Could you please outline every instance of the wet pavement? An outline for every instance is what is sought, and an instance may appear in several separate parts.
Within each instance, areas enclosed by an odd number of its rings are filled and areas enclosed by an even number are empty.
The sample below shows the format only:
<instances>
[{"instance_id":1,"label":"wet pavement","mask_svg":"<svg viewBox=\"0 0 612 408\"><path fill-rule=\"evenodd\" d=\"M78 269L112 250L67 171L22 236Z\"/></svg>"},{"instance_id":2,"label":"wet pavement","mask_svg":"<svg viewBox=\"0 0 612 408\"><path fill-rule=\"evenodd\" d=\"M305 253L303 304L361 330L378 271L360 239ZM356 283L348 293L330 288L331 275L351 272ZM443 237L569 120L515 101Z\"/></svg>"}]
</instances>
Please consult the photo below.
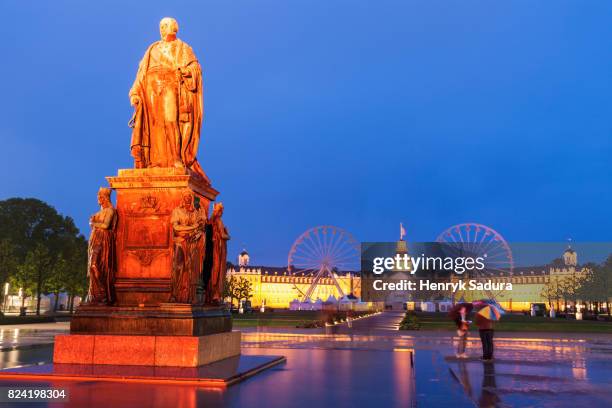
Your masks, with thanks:
<instances>
[{"instance_id":1,"label":"wet pavement","mask_svg":"<svg viewBox=\"0 0 612 408\"><path fill-rule=\"evenodd\" d=\"M6 325L0 326L0 351L19 349L24 349L53 343L55 335L65 333L69 330L69 322L59 322L57 323L42 323L36 324Z\"/></svg>"},{"instance_id":2,"label":"wet pavement","mask_svg":"<svg viewBox=\"0 0 612 408\"><path fill-rule=\"evenodd\" d=\"M535 406L539 407L578 406L612 406L612 334L498 333L495 339L495 362L483 364L480 360L480 340L472 332L468 340L469 359L459 360L454 357L454 340L449 332L403 332L396 330L402 313L384 313L356 321L351 329L339 325L335 334L325 334L325 330L307 329L260 328L243 330L242 352L246 355L283 355L288 358L286 363L224 390L215 390L186 386L108 383L93 381L74 383L53 383L57 387L68 387L72 393L70 404L57 406L127 406L230 406L303 407L315 405L332 406L504 406ZM0 362L2 367L51 361L53 336L69 329L66 323L3 327L0 331Z\"/></svg>"},{"instance_id":3,"label":"wet pavement","mask_svg":"<svg viewBox=\"0 0 612 408\"><path fill-rule=\"evenodd\" d=\"M478 406L484 407L495 406L503 406L574 407L590 406L595 407L612 406L612 395L608 378L610 374L609 363L584 361L561 363L543 363L519 364L514 360L496 359L492 362L483 362L477 359L460 360L447 358L453 374L461 384L469 398Z\"/></svg>"}]
</instances>

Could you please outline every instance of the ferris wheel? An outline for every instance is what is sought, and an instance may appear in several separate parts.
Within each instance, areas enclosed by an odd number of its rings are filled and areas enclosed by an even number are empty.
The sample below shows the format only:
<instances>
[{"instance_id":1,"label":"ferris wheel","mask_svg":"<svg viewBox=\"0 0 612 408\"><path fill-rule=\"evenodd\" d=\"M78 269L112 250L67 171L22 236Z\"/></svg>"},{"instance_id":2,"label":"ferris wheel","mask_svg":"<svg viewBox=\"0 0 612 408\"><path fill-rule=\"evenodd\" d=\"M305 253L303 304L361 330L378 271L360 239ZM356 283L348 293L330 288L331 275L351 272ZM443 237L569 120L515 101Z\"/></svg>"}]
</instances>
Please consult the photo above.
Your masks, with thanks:
<instances>
[{"instance_id":1,"label":"ferris wheel","mask_svg":"<svg viewBox=\"0 0 612 408\"><path fill-rule=\"evenodd\" d=\"M288 255L288 269L291 274L312 277L310 284L305 287L300 287L294 283L295 288L303 297L302 301L309 301L322 278L329 277L336 287L341 298L345 295L335 276L340 272L354 272L360 270L360 244L350 233L339 227L325 225L309 229L299 236L293 244Z\"/></svg>"},{"instance_id":2,"label":"ferris wheel","mask_svg":"<svg viewBox=\"0 0 612 408\"><path fill-rule=\"evenodd\" d=\"M441 233L437 238L437 242L445 244L445 249L448 250L450 256L457 257L466 255L485 258L485 269L476 272L474 278L490 278L498 276L505 276L512 275L514 267L514 261L511 248L501 234L489 227L481 224L473 223L463 223L452 226ZM497 298L503 293L503 289L498 291L486 291L486 295L491 298Z\"/></svg>"}]
</instances>

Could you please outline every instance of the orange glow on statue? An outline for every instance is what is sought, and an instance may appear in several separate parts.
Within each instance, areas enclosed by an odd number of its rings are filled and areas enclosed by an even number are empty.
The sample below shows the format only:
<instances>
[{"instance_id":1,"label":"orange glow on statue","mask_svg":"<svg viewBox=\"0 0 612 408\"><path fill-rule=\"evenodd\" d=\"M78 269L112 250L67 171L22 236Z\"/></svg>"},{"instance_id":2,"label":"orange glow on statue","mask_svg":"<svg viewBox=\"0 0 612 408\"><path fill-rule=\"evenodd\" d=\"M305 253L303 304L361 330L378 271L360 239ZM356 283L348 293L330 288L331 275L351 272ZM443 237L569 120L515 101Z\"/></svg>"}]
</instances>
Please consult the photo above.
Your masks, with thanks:
<instances>
[{"instance_id":1,"label":"orange glow on statue","mask_svg":"<svg viewBox=\"0 0 612 408\"><path fill-rule=\"evenodd\" d=\"M171 289L171 295L170 302L183 303L196 303L196 292L201 280L202 267L203 263L205 239L204 230L207 220L206 208L201 208L197 210L194 206L194 195L188 190L184 190L181 204L172 211L171 218L174 238Z\"/></svg>"},{"instance_id":2,"label":"orange glow on statue","mask_svg":"<svg viewBox=\"0 0 612 408\"><path fill-rule=\"evenodd\" d=\"M94 304L108 304L113 302L112 288L116 266L115 243L115 232L117 221L116 211L113 206L111 200L111 190L107 188L100 188L98 195L98 202L101 208L98 212L90 217L90 225L92 230L89 241L88 258L88 266L89 286L87 299L87 303Z\"/></svg>"},{"instance_id":3,"label":"orange glow on statue","mask_svg":"<svg viewBox=\"0 0 612 408\"><path fill-rule=\"evenodd\" d=\"M176 37L178 30L178 24L176 20L166 17L161 20L160 25L161 40L150 45L140 63L135 81L129 93L131 105L135 107L134 115L130 121L132 132L131 151L134 158L136 168L165 167L185 167L208 181L196 158L200 138L203 113L203 91L201 67L191 47Z\"/></svg>"},{"instance_id":4,"label":"orange glow on statue","mask_svg":"<svg viewBox=\"0 0 612 408\"><path fill-rule=\"evenodd\" d=\"M178 25L174 19L164 17L160 24L161 40L149 46L141 62L129 97L135 112L129 124L132 128L131 152L135 160L135 169L119 169L117 176L107 177L110 188L100 190L98 199L102 209L91 218L92 233L89 243L89 270L90 284L88 301L79 305L70 322L70 334L58 336L54 344L53 363L121 366L184 367L194 368L240 355L240 332L232 330L232 317L222 303L222 291L225 268L227 233L220 218L222 207L215 206L214 226L209 223L208 210L218 194L196 160L202 121L202 75L200 66L191 48L176 37ZM216 264L214 286L207 292L212 263ZM109 199L113 189L116 193L116 210ZM197 376L198 369L189 372Z\"/></svg>"},{"instance_id":5,"label":"orange glow on statue","mask_svg":"<svg viewBox=\"0 0 612 408\"><path fill-rule=\"evenodd\" d=\"M218 203L213 206L213 212L209 222L212 229L212 237L213 253L212 268L207 291L208 299L207 303L214 304L221 304L223 299L223 289L227 268L227 242L230 238L228 231L223 222L222 217L224 208L222 203Z\"/></svg>"}]
</instances>

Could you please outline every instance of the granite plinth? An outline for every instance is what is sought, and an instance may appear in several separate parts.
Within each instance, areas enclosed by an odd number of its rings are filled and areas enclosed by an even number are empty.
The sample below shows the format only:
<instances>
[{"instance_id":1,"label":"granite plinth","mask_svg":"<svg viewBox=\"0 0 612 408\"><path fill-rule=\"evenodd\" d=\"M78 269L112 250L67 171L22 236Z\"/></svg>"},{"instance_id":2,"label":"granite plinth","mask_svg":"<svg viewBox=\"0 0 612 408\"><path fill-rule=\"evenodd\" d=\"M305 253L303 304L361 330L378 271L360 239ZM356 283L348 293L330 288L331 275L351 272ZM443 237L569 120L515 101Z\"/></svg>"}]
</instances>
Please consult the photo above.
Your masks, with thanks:
<instances>
[{"instance_id":1,"label":"granite plinth","mask_svg":"<svg viewBox=\"0 0 612 408\"><path fill-rule=\"evenodd\" d=\"M112 188L116 190L121 189L148 188L173 188L177 187L190 189L212 201L218 195L218 191L213 188L209 182L198 175L185 168L171 167L167 168L120 169L117 176L106 177Z\"/></svg>"},{"instance_id":2,"label":"granite plinth","mask_svg":"<svg viewBox=\"0 0 612 408\"><path fill-rule=\"evenodd\" d=\"M168 367L82 364L52 364L34 365L0 370L0 380L55 381L63 380L76 381L106 381L131 382L183 384L196 385L206 387L225 387L241 381L267 369L286 361L285 357L279 356L268 356L242 355L228 358L199 367Z\"/></svg>"},{"instance_id":3,"label":"granite plinth","mask_svg":"<svg viewBox=\"0 0 612 408\"><path fill-rule=\"evenodd\" d=\"M208 181L184 168L151 168L147 169L120 169L116 177L107 177L110 187L116 192L116 208L117 212L116 243L117 266L114 283L115 306L153 306L170 301L173 244L173 232L170 220L172 210L180 205L184 191L191 191L196 198L196 207L209 210L210 204L216 198L218 191L213 188ZM194 299L194 303L201 303L201 299Z\"/></svg>"},{"instance_id":4,"label":"granite plinth","mask_svg":"<svg viewBox=\"0 0 612 408\"><path fill-rule=\"evenodd\" d=\"M112 365L170 367L197 367L240 355L241 332L226 332L202 336L152 336L80 334L58 335L55 338L53 362L59 364Z\"/></svg>"},{"instance_id":5,"label":"granite plinth","mask_svg":"<svg viewBox=\"0 0 612 408\"><path fill-rule=\"evenodd\" d=\"M163 303L156 306L126 306L80 305L70 323L71 334L116 334L170 336L199 336L232 331L232 325L231 315L226 309L219 307L196 306L187 304L177 304Z\"/></svg>"},{"instance_id":6,"label":"granite plinth","mask_svg":"<svg viewBox=\"0 0 612 408\"><path fill-rule=\"evenodd\" d=\"M71 364L196 367L240 355L240 332L232 332L231 315L222 307L204 306L206 278L201 271L207 248L204 234L199 236L198 241L189 246L189 256L177 252L177 239L171 220L173 211L182 205L186 191L192 197L199 219L207 216L211 203L218 194L207 179L184 168L130 169L119 170L118 176L107 178L111 188L115 190L117 218L115 238L116 269L111 277L112 286L107 297L112 300L111 304L81 304L71 320L71 334L56 336L54 348L54 363ZM187 278L182 280L180 288L171 288L176 259L190 259L181 267ZM173 290L189 295L179 297L189 303L169 303L178 296L170 296Z\"/></svg>"}]
</instances>

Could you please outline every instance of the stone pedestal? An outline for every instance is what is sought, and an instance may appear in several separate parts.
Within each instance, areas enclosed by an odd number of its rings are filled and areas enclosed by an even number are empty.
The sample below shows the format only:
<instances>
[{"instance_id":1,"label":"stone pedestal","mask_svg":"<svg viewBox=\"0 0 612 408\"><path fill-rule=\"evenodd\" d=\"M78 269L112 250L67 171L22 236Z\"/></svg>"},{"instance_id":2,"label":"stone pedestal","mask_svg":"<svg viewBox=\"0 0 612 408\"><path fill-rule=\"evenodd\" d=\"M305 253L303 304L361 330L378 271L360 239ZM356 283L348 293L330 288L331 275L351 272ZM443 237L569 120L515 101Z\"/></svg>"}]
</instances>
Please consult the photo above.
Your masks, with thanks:
<instances>
[{"instance_id":1,"label":"stone pedestal","mask_svg":"<svg viewBox=\"0 0 612 408\"><path fill-rule=\"evenodd\" d=\"M72 334L101 334L134 335L181 336L201 336L232 331L232 320L229 312L223 308L168 303L155 306L140 307L83 305L79 307L71 320L70 329Z\"/></svg>"},{"instance_id":2,"label":"stone pedestal","mask_svg":"<svg viewBox=\"0 0 612 408\"><path fill-rule=\"evenodd\" d=\"M83 334L57 335L55 341L53 362L57 364L93 364L131 366L159 366L196 367L240 355L241 332L225 332L203 336L161 336L113 335Z\"/></svg>"},{"instance_id":3,"label":"stone pedestal","mask_svg":"<svg viewBox=\"0 0 612 408\"><path fill-rule=\"evenodd\" d=\"M151 168L149 169L120 169L118 176L107 178L111 188L116 191L116 205L118 220L116 240L117 244L117 271L114 284L117 306L157 305L169 301L172 258L172 243L173 233L170 219L171 211L180 204L182 192L187 189L193 192L197 199L196 205L209 209L211 203L219 193L202 179L189 174L188 170L179 168Z\"/></svg>"},{"instance_id":4,"label":"stone pedestal","mask_svg":"<svg viewBox=\"0 0 612 408\"><path fill-rule=\"evenodd\" d=\"M176 168L120 169L118 176L106 178L116 193L117 225L115 238L117 259L117 267L113 288L115 300L114 305L80 305L71 321L71 335L56 336L54 351L54 363L73 364L195 367L240 355L240 332L232 332L231 315L222 307L203 306L201 291L192 304L170 303L174 233L170 219L172 211L180 205L185 190L189 190L195 197L195 207L208 209L218 193L208 182L184 169Z\"/></svg>"}]
</instances>

